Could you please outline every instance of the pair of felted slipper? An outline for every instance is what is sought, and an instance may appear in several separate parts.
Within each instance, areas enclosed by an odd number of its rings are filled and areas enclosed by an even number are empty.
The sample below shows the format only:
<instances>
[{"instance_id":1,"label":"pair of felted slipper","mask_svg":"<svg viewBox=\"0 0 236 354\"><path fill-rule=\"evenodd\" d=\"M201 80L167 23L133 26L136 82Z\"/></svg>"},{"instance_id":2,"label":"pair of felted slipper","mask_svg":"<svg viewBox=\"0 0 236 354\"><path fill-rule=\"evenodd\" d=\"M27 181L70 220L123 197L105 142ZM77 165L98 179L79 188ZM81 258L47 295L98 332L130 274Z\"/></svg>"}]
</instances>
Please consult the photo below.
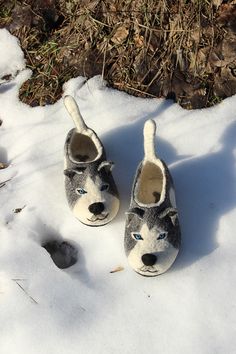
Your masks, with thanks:
<instances>
[{"instance_id":1,"label":"pair of felted slipper","mask_svg":"<svg viewBox=\"0 0 236 354\"><path fill-rule=\"evenodd\" d=\"M144 158L138 167L134 181L132 191L130 207L127 213L124 244L126 254L131 267L140 274L148 276L158 275L166 271L173 263L178 253L180 242L180 229L178 221L173 183L170 173L165 163L156 156L154 143L156 126L154 121L148 120L144 126ZM91 226L102 226L111 221L116 215L119 209L119 195L111 172L114 164L107 160L104 147L94 131L86 126L75 100L70 96L65 96L64 101L65 107L73 119L76 127L68 133L65 144L65 186L68 203L75 217L85 224Z\"/></svg>"}]
</instances>

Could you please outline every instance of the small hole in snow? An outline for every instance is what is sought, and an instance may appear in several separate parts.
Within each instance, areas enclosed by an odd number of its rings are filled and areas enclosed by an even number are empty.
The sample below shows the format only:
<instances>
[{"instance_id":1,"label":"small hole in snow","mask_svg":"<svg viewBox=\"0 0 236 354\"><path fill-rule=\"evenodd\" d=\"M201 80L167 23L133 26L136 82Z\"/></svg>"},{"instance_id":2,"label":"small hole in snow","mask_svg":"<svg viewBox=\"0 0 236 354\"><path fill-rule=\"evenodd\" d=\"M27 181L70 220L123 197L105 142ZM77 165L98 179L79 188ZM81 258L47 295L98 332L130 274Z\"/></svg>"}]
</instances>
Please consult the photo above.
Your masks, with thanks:
<instances>
[{"instance_id":1,"label":"small hole in snow","mask_svg":"<svg viewBox=\"0 0 236 354\"><path fill-rule=\"evenodd\" d=\"M77 261L77 254L78 252L76 248L69 243L65 241L61 242L57 241L49 241L42 245L43 249L44 247L50 255L53 261L58 268L63 269L68 268L75 264Z\"/></svg>"}]
</instances>

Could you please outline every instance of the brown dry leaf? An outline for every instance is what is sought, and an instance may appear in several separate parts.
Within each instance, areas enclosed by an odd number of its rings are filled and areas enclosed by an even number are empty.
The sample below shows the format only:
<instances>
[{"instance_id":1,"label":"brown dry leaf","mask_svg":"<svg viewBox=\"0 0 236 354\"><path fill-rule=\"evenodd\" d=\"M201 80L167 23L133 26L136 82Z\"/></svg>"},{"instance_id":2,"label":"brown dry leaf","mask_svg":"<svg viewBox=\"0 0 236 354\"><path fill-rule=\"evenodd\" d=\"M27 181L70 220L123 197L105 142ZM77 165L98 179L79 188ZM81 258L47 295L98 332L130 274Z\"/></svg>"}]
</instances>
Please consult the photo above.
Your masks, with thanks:
<instances>
[{"instance_id":1,"label":"brown dry leaf","mask_svg":"<svg viewBox=\"0 0 236 354\"><path fill-rule=\"evenodd\" d=\"M228 63L230 63L234 61L236 57L236 35L232 34L230 35L228 35L227 38L224 39L222 43L222 55L224 56L224 60Z\"/></svg>"},{"instance_id":2,"label":"brown dry leaf","mask_svg":"<svg viewBox=\"0 0 236 354\"><path fill-rule=\"evenodd\" d=\"M110 272L110 273L114 273L119 272L124 270L124 267L120 266L118 266L118 267L111 271Z\"/></svg>"},{"instance_id":3,"label":"brown dry leaf","mask_svg":"<svg viewBox=\"0 0 236 354\"><path fill-rule=\"evenodd\" d=\"M0 162L0 169L4 169L8 167L9 165L5 163Z\"/></svg>"},{"instance_id":4,"label":"brown dry leaf","mask_svg":"<svg viewBox=\"0 0 236 354\"><path fill-rule=\"evenodd\" d=\"M110 11L116 12L117 10L117 8L115 4L109 4L110 8Z\"/></svg>"},{"instance_id":5,"label":"brown dry leaf","mask_svg":"<svg viewBox=\"0 0 236 354\"><path fill-rule=\"evenodd\" d=\"M231 96L234 94L235 94L236 86L236 79L232 74L232 72L230 68L226 67L222 68L221 69L220 74L216 76L215 75L214 89L214 93L215 95L223 98Z\"/></svg>"},{"instance_id":6,"label":"brown dry leaf","mask_svg":"<svg viewBox=\"0 0 236 354\"><path fill-rule=\"evenodd\" d=\"M194 54L196 53L190 52L189 54L190 62L190 66L189 68L192 73L200 75L203 75L206 69L206 67L208 60L208 54L210 49L209 47L205 47L198 50L197 55Z\"/></svg>"},{"instance_id":7,"label":"brown dry leaf","mask_svg":"<svg viewBox=\"0 0 236 354\"><path fill-rule=\"evenodd\" d=\"M217 21L220 25L228 27L228 28L234 32L235 32L236 28L236 6L233 4L223 4L219 7L218 14L219 14L217 20Z\"/></svg>"},{"instance_id":8,"label":"brown dry leaf","mask_svg":"<svg viewBox=\"0 0 236 354\"><path fill-rule=\"evenodd\" d=\"M223 0L214 0L212 1L213 5L215 5L217 8L222 4Z\"/></svg>"},{"instance_id":9,"label":"brown dry leaf","mask_svg":"<svg viewBox=\"0 0 236 354\"><path fill-rule=\"evenodd\" d=\"M127 37L129 33L129 32L125 26L122 26L118 27L115 33L111 39L111 41L115 44L122 44L125 40Z\"/></svg>"},{"instance_id":10,"label":"brown dry leaf","mask_svg":"<svg viewBox=\"0 0 236 354\"><path fill-rule=\"evenodd\" d=\"M87 0L84 2L84 6L89 10L94 11L94 10L98 4L99 2L99 0L87 1Z\"/></svg>"},{"instance_id":11,"label":"brown dry leaf","mask_svg":"<svg viewBox=\"0 0 236 354\"><path fill-rule=\"evenodd\" d=\"M12 21L9 27L11 31L15 31L19 29L23 26L30 28L31 26L33 16L29 5L23 6L18 4L17 3L12 12Z\"/></svg>"},{"instance_id":12,"label":"brown dry leaf","mask_svg":"<svg viewBox=\"0 0 236 354\"><path fill-rule=\"evenodd\" d=\"M225 60L223 60L221 53L212 52L209 57L209 61L212 66L221 67L223 67L227 65L227 61L226 63Z\"/></svg>"},{"instance_id":13,"label":"brown dry leaf","mask_svg":"<svg viewBox=\"0 0 236 354\"><path fill-rule=\"evenodd\" d=\"M191 46L192 48L192 41L199 44L201 35L200 32L198 25L197 27L193 29L190 33L190 39L192 40L189 40L188 44L189 48Z\"/></svg>"},{"instance_id":14,"label":"brown dry leaf","mask_svg":"<svg viewBox=\"0 0 236 354\"><path fill-rule=\"evenodd\" d=\"M134 42L136 46L137 48L138 46L138 48L143 46L144 42L144 37L142 35L136 34L134 37Z\"/></svg>"}]
</instances>

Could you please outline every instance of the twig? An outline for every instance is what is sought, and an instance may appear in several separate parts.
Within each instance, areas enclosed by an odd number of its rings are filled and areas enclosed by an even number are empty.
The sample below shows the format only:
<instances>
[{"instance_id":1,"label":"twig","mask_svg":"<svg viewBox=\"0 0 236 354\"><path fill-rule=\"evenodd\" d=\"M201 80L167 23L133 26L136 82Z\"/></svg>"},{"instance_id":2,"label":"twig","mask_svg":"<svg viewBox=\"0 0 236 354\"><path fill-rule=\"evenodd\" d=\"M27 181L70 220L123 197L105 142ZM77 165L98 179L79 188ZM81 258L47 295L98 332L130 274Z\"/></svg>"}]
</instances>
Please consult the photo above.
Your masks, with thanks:
<instances>
[{"instance_id":1,"label":"twig","mask_svg":"<svg viewBox=\"0 0 236 354\"><path fill-rule=\"evenodd\" d=\"M149 96L153 98L157 98L158 97L154 95L144 91L137 89L133 87L128 84L125 86L123 87L125 87L136 92ZM118 84L117 86L119 86Z\"/></svg>"},{"instance_id":2,"label":"twig","mask_svg":"<svg viewBox=\"0 0 236 354\"><path fill-rule=\"evenodd\" d=\"M105 67L106 63L106 59L107 47L108 43L106 43L105 48L103 60L102 75L102 80L104 80Z\"/></svg>"},{"instance_id":3,"label":"twig","mask_svg":"<svg viewBox=\"0 0 236 354\"><path fill-rule=\"evenodd\" d=\"M6 183L10 181L12 179L9 179L3 182L0 182L0 188L4 187L6 184Z\"/></svg>"},{"instance_id":4,"label":"twig","mask_svg":"<svg viewBox=\"0 0 236 354\"><path fill-rule=\"evenodd\" d=\"M20 285L16 279L12 279L14 282L15 280L15 282L23 291L35 304L39 304L38 303L33 297L28 294L24 288ZM23 279L18 279L21 280Z\"/></svg>"},{"instance_id":5,"label":"twig","mask_svg":"<svg viewBox=\"0 0 236 354\"><path fill-rule=\"evenodd\" d=\"M195 30L179 29L158 29L154 28L141 24L137 22L136 22L139 27L147 29L154 32L162 32L160 33L168 32L166 33L171 32L192 32Z\"/></svg>"}]
</instances>

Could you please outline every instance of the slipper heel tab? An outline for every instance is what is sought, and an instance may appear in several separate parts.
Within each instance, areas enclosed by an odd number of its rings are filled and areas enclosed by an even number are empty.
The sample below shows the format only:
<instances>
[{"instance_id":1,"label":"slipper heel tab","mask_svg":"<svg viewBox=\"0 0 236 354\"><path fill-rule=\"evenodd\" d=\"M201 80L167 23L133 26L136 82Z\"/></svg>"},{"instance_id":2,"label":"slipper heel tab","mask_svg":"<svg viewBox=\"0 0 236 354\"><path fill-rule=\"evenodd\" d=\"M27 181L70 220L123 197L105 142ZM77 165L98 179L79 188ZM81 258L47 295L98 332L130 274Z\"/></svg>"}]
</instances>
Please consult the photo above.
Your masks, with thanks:
<instances>
[{"instance_id":1,"label":"slipper heel tab","mask_svg":"<svg viewBox=\"0 0 236 354\"><path fill-rule=\"evenodd\" d=\"M145 159L148 160L153 160L157 158L156 156L155 149L155 140L156 128L156 124L153 120L149 120L145 122L143 133L144 135L144 151Z\"/></svg>"},{"instance_id":2,"label":"slipper heel tab","mask_svg":"<svg viewBox=\"0 0 236 354\"><path fill-rule=\"evenodd\" d=\"M88 129L83 119L78 106L75 100L72 96L67 95L67 96L64 97L64 104L68 112L72 118L78 131L79 132L83 132L83 131Z\"/></svg>"}]
</instances>

